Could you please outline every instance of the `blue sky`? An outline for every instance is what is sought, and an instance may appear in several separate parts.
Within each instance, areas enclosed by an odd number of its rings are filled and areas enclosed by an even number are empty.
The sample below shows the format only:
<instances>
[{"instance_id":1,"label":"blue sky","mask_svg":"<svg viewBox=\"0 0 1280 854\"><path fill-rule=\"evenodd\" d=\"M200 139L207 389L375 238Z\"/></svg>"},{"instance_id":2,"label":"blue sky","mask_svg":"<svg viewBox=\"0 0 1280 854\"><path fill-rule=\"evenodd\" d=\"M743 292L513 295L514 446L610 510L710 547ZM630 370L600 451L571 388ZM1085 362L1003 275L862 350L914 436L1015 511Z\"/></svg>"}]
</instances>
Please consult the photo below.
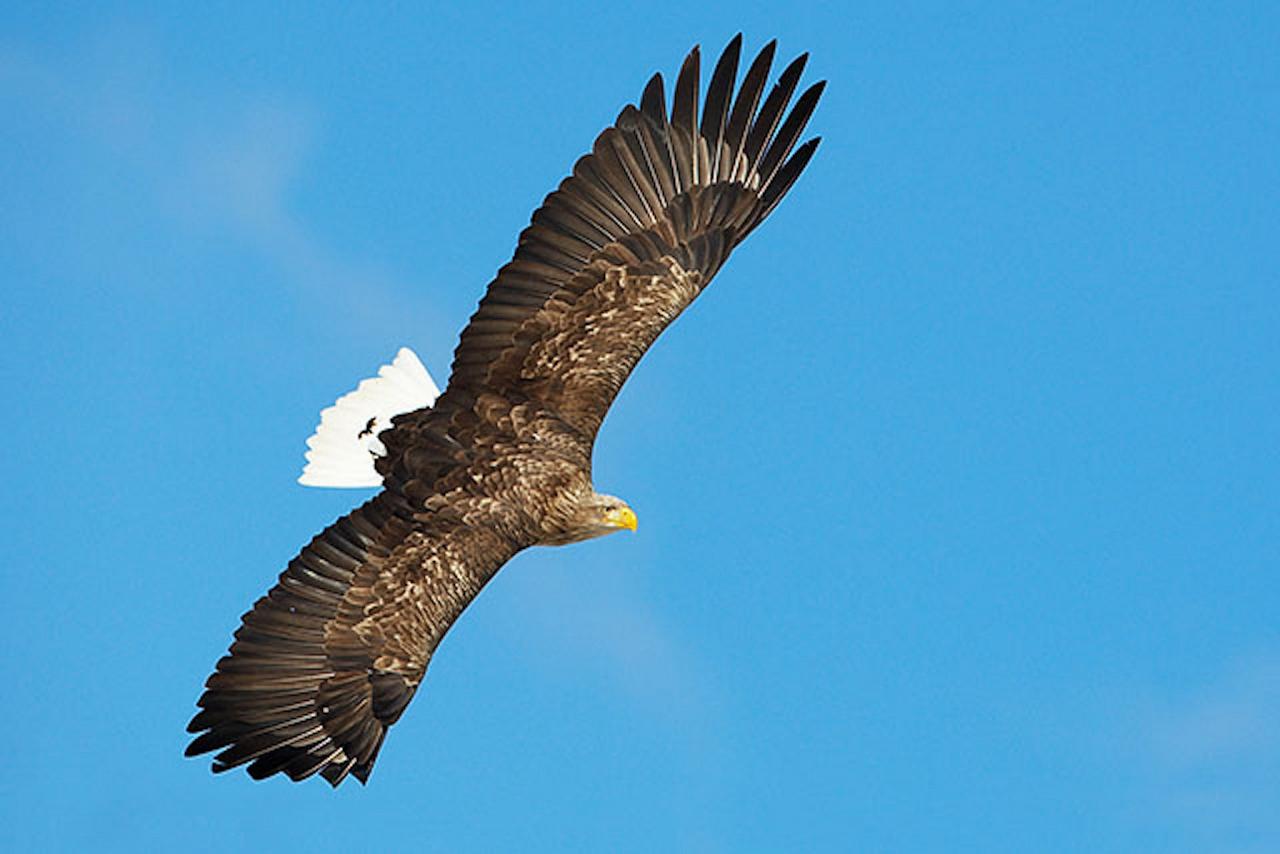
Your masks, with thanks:
<instances>
[{"instance_id":1,"label":"blue sky","mask_svg":"<svg viewBox=\"0 0 1280 854\"><path fill-rule=\"evenodd\" d=\"M1275 850L1280 847L1280 248L1280 17L1270 4L1158 5L1126 11L1033 4L813 4L807 11L715 3L358 11L334 5L20 9L0 10L0 191L7 560L0 729L11 739L0 773L0 847L17 850L191 850L281 846L399 850ZM195 698L241 615L307 538L366 494L302 489L294 481L319 410L407 343L441 376L461 326L533 208L655 69L672 76L692 43L713 54L740 29L750 52L777 36L783 56L812 51L809 79L831 80L811 127L826 141L794 192L643 362L611 414L596 452L596 484L637 508L640 532L517 557L451 632L365 789L219 776L181 755Z\"/></svg>"}]
</instances>

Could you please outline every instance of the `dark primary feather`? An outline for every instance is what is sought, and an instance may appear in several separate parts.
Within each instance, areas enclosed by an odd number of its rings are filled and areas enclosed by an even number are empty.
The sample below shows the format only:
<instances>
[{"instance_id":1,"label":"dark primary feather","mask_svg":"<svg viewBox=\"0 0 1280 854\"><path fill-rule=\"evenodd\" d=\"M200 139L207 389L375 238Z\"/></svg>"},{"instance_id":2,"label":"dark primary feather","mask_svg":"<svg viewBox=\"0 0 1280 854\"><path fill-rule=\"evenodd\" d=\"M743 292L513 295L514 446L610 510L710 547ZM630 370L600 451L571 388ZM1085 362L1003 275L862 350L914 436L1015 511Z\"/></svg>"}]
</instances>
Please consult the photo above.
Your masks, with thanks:
<instances>
[{"instance_id":1,"label":"dark primary feather","mask_svg":"<svg viewBox=\"0 0 1280 854\"><path fill-rule=\"evenodd\" d=\"M742 39L739 34L728 45L716 65L709 84L701 129L701 135L707 142L712 162L710 176L711 180L715 180L720 176L717 170L733 85L738 63Z\"/></svg>"},{"instance_id":2,"label":"dark primary feather","mask_svg":"<svg viewBox=\"0 0 1280 854\"><path fill-rule=\"evenodd\" d=\"M245 615L229 652L208 680L189 730L196 734L187 755L216 751L215 772L246 765L255 779L282 772L297 781L318 773L335 786L349 775L366 781L389 729L406 709L446 631L502 565L521 549L537 543L567 542L565 497L590 492L590 457L595 434L621 386L654 340L702 291L735 247L766 217L807 165L819 140L796 146L824 85L811 86L786 114L806 57L791 62L760 105L776 45L772 41L754 58L734 96L741 36L733 39L713 69L705 101L699 104L699 53L695 47L680 68L669 114L660 74L648 81L638 106L628 105L536 212L519 238L513 259L500 270L460 338L448 387L433 407L397 417L380 438L388 451L377 463L385 491L321 533L289 563L276 586Z\"/></svg>"}]
</instances>

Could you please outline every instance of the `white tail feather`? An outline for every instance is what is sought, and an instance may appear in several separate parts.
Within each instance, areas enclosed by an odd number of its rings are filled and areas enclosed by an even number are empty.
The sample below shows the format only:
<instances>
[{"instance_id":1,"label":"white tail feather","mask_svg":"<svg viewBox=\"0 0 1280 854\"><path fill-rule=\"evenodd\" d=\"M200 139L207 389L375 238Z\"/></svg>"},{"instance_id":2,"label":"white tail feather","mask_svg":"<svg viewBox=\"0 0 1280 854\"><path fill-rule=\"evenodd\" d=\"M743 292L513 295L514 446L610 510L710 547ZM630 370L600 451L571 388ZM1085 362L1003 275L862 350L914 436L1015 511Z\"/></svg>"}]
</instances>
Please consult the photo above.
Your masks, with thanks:
<instances>
[{"instance_id":1,"label":"white tail feather","mask_svg":"<svg viewBox=\"0 0 1280 854\"><path fill-rule=\"evenodd\" d=\"M374 468L374 458L386 452L377 435L390 426L393 416L431 405L439 394L439 389L415 353L402 347L391 364L382 366L375 377L361 381L356 389L340 397L334 405L323 410L317 430L307 441L306 464L298 482L306 486L325 487L377 487L383 480Z\"/></svg>"}]
</instances>

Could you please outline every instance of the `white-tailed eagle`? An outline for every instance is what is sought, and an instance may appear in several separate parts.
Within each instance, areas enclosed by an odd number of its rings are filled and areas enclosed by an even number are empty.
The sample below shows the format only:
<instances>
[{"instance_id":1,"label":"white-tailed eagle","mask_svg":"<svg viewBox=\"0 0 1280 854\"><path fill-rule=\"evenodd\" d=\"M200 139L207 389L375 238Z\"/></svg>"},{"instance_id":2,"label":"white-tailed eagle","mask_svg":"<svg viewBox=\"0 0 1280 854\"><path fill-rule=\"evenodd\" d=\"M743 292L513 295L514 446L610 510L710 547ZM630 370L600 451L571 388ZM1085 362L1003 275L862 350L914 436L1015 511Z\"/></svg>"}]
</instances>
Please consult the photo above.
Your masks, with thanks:
<instances>
[{"instance_id":1,"label":"white-tailed eagle","mask_svg":"<svg viewBox=\"0 0 1280 854\"><path fill-rule=\"evenodd\" d=\"M324 413L302 482L320 485L382 486L380 493L320 533L291 561L273 588L245 616L227 655L216 664L188 730L196 735L186 754L213 752L215 772L246 765L254 779L282 773L298 781L319 773L335 787L350 775L366 782L390 726L398 720L420 685L432 655L451 625L504 564L528 546L566 544L636 527L636 516L624 501L595 491L591 476L592 448L601 422L629 374L655 339L705 288L733 250L778 204L813 156L819 139L796 145L825 85L811 85L787 111L807 57L790 62L765 96L776 44L767 44L735 87L742 37L732 40L714 67L704 100L699 97L699 49L684 59L668 110L661 75L652 77L637 105L628 105L531 218L509 263L501 268L462 333L446 388L440 395L420 362L408 351Z\"/></svg>"}]
</instances>

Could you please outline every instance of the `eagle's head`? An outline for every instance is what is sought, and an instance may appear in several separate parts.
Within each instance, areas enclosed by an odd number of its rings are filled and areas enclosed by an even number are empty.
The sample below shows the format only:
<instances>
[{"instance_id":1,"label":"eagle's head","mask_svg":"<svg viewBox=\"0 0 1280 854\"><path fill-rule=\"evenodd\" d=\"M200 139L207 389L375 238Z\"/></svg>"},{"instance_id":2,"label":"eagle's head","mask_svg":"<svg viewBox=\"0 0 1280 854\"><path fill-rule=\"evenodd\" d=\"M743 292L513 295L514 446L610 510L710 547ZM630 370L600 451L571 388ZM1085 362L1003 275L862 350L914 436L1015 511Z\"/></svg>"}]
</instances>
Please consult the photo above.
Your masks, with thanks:
<instances>
[{"instance_id":1,"label":"eagle's head","mask_svg":"<svg viewBox=\"0 0 1280 854\"><path fill-rule=\"evenodd\" d=\"M586 540L610 534L624 529L633 531L637 530L637 517L634 511L622 500L614 496L592 492L577 502L571 519L562 534L549 544L564 544Z\"/></svg>"}]
</instances>

